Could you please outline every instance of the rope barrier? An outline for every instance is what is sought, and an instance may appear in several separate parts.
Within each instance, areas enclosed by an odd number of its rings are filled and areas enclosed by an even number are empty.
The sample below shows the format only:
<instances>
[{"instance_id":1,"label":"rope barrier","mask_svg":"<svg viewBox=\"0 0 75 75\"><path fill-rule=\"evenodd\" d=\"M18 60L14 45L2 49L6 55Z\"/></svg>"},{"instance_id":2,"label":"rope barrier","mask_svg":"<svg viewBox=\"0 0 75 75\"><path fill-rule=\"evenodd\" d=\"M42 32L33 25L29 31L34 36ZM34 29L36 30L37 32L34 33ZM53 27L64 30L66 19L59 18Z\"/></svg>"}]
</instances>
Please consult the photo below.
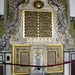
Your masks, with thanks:
<instances>
[{"instance_id":1,"label":"rope barrier","mask_svg":"<svg viewBox=\"0 0 75 75\"><path fill-rule=\"evenodd\" d=\"M47 67L52 67L62 65L71 63L75 62L75 60L71 60L73 61L70 61L62 63L50 65L44 66L46 65L41 66L35 65L29 65L17 64L9 63L3 62L2 64L6 65L10 65L19 66L32 67L44 67L42 66Z\"/></svg>"}]
</instances>

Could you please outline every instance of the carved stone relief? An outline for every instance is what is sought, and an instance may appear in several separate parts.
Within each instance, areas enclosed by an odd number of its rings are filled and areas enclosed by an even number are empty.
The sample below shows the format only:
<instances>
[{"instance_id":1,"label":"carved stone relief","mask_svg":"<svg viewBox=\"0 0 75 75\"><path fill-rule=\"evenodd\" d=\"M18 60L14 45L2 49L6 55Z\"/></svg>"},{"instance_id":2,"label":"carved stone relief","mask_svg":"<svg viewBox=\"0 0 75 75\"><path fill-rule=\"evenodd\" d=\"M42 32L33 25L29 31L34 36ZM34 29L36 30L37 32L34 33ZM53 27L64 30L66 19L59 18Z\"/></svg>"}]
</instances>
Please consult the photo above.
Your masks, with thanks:
<instances>
[{"instance_id":1,"label":"carved stone relief","mask_svg":"<svg viewBox=\"0 0 75 75\"><path fill-rule=\"evenodd\" d=\"M57 13L56 20L56 25L57 23L56 27L58 35L57 39L56 37L57 42L61 42L61 44L63 44L65 48L65 49L74 48L74 41L71 36L70 37L69 30L70 26L64 21L63 20L62 18L63 14L64 7L61 2L57 2L56 0L48 0L48 1L51 7L52 6L53 7L54 6L58 8L57 12L55 13Z\"/></svg>"},{"instance_id":2,"label":"carved stone relief","mask_svg":"<svg viewBox=\"0 0 75 75\"><path fill-rule=\"evenodd\" d=\"M10 21L6 23L6 34L3 35L0 41L1 45L0 43L0 49L3 50L10 50L11 52L11 44L15 44L14 43L14 42L12 43L12 41L15 41L16 43L20 43L19 44L23 43L23 44L28 42L29 44L30 40L31 40L33 44L33 38L23 39L23 36L21 30L22 28L23 30L22 25L23 25L22 22L23 24L22 19L23 21L22 15L23 17L22 12L29 2L29 0L15 0L17 1L13 1L13 3L11 5L11 11L14 15L13 19L10 23ZM60 43L64 45L65 49L66 50L72 48L74 48L74 45L73 40L70 35L68 31L70 26L65 22L62 20L62 18L64 7L59 1L55 0L48 0L48 7L49 5L48 9L49 7L53 9L51 10L55 12L54 13L55 19L53 19L57 22L54 22L58 25L54 25L57 27L55 27L57 32L55 33L58 35L54 43ZM41 43L46 43L44 42L49 43L53 43L53 41L55 38L50 39L52 40L49 39L45 40L47 39L42 40L41 38L41 41L45 41ZM50 40L50 42L46 42L46 41ZM36 41L35 38L34 41Z\"/></svg>"}]
</instances>

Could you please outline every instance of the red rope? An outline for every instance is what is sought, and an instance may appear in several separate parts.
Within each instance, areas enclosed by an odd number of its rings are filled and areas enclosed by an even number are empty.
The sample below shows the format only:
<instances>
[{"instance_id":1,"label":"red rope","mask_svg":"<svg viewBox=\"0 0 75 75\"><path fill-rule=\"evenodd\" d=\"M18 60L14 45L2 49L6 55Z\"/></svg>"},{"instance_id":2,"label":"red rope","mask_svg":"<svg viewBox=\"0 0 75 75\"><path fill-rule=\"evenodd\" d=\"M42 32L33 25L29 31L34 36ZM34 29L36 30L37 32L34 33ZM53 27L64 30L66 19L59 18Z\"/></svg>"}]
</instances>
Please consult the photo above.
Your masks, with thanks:
<instances>
[{"instance_id":1,"label":"red rope","mask_svg":"<svg viewBox=\"0 0 75 75\"><path fill-rule=\"evenodd\" d=\"M32 67L44 67L42 66L46 67L50 67L62 65L67 64L74 62L75 62L75 60L71 60L73 61L70 61L62 63L50 65L44 66L46 65L41 66L35 65L27 65L19 64L7 63L3 62L2 64L6 65L10 65L19 66Z\"/></svg>"}]
</instances>

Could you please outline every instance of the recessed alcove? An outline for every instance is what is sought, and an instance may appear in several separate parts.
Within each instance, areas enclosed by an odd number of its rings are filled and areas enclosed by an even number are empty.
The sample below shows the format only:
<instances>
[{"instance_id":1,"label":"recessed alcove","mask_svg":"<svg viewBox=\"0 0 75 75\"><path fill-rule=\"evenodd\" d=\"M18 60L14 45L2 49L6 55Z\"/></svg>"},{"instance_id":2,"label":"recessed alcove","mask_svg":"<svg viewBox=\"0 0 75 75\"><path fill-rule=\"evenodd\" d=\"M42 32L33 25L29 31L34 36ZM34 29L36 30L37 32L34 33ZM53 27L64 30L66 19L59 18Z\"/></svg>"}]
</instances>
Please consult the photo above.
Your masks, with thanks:
<instances>
[{"instance_id":1,"label":"recessed alcove","mask_svg":"<svg viewBox=\"0 0 75 75\"><path fill-rule=\"evenodd\" d=\"M10 59L10 56L7 56L7 61L11 60Z\"/></svg>"}]
</instances>

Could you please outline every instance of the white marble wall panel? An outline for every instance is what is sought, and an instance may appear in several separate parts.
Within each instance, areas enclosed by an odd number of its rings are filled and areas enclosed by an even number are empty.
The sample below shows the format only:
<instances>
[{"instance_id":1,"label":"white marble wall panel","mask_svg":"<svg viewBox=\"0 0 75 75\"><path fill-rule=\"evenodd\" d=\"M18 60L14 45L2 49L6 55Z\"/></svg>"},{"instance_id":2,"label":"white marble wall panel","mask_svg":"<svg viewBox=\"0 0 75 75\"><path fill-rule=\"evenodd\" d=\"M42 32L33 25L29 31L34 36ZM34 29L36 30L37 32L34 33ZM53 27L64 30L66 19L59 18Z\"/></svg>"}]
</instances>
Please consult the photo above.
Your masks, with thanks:
<instances>
[{"instance_id":1,"label":"white marble wall panel","mask_svg":"<svg viewBox=\"0 0 75 75\"><path fill-rule=\"evenodd\" d=\"M0 0L0 15L4 15L4 0Z\"/></svg>"},{"instance_id":2,"label":"white marble wall panel","mask_svg":"<svg viewBox=\"0 0 75 75\"><path fill-rule=\"evenodd\" d=\"M5 59L6 63L11 63L11 53L7 53L6 55L5 53ZM12 75L11 70L11 65L6 65L6 75ZM8 60L7 61L7 57L8 55L10 59Z\"/></svg>"},{"instance_id":3,"label":"white marble wall panel","mask_svg":"<svg viewBox=\"0 0 75 75\"><path fill-rule=\"evenodd\" d=\"M71 17L75 17L75 9L74 11L75 4L75 0L70 0L70 15Z\"/></svg>"},{"instance_id":4,"label":"white marble wall panel","mask_svg":"<svg viewBox=\"0 0 75 75\"><path fill-rule=\"evenodd\" d=\"M64 75L70 75L69 70L70 67L68 66L71 64L65 64L64 67ZM64 55L64 62L68 62L69 60L69 52L65 52Z\"/></svg>"},{"instance_id":5,"label":"white marble wall panel","mask_svg":"<svg viewBox=\"0 0 75 75\"><path fill-rule=\"evenodd\" d=\"M1 54L0 57L0 61L2 61L3 60Z\"/></svg>"},{"instance_id":6,"label":"white marble wall panel","mask_svg":"<svg viewBox=\"0 0 75 75\"><path fill-rule=\"evenodd\" d=\"M75 53L72 53L72 60L75 60Z\"/></svg>"}]
</instances>

